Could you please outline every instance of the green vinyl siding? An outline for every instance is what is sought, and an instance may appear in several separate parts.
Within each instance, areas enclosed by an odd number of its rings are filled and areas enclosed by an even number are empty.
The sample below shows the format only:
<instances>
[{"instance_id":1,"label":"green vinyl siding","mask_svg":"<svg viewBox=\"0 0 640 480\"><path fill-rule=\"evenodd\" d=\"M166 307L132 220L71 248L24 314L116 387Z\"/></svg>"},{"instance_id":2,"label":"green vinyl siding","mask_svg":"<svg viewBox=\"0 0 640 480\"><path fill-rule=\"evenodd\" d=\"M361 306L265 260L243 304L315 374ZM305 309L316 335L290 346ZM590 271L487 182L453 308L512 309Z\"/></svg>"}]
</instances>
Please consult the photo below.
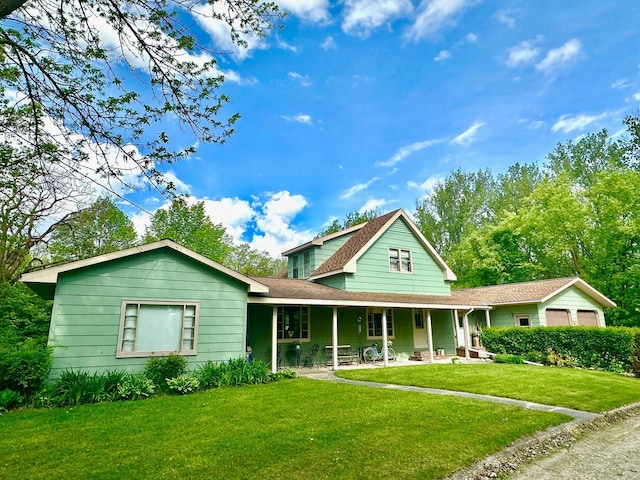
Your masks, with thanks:
<instances>
[{"instance_id":1,"label":"green vinyl siding","mask_svg":"<svg viewBox=\"0 0 640 480\"><path fill-rule=\"evenodd\" d=\"M455 354L455 340L453 326L452 314L450 310L432 310L431 314L434 350L439 349L444 349L446 354L449 355Z\"/></svg>"},{"instance_id":2,"label":"green vinyl siding","mask_svg":"<svg viewBox=\"0 0 640 480\"><path fill-rule=\"evenodd\" d=\"M538 304L513 304L515 305L499 306L490 311L491 327L512 327L517 326L515 320L516 315L530 315L531 325L533 327L540 326L540 318L538 312Z\"/></svg>"},{"instance_id":3,"label":"green vinyl siding","mask_svg":"<svg viewBox=\"0 0 640 480\"><path fill-rule=\"evenodd\" d=\"M402 218L398 218L357 261L357 271L353 274L341 274L345 290L350 291L399 293L434 295L450 295L450 284L445 281L442 269L421 242ZM397 248L411 251L412 269L411 273L389 271L389 248ZM319 281L326 285L334 286L336 282L329 278L324 278Z\"/></svg>"},{"instance_id":4,"label":"green vinyl siding","mask_svg":"<svg viewBox=\"0 0 640 480\"><path fill-rule=\"evenodd\" d=\"M208 360L221 361L244 355L247 288L245 284L168 249L160 249L133 256L61 274L56 289L49 339L54 348L52 376L57 376L61 370L73 368L100 371L115 369L141 370L149 358L116 358L122 300L151 301L199 302L199 308L197 355L185 357L192 368L197 364Z\"/></svg>"},{"instance_id":5,"label":"green vinyl siding","mask_svg":"<svg viewBox=\"0 0 640 480\"><path fill-rule=\"evenodd\" d=\"M545 309L557 309L570 310L571 325L577 325L577 310L591 310L597 312L598 320L600 326L605 326L605 321L602 306L576 287L572 286L552 298L546 302L540 305L539 314L541 319L545 319Z\"/></svg>"},{"instance_id":6,"label":"green vinyl siding","mask_svg":"<svg viewBox=\"0 0 640 480\"><path fill-rule=\"evenodd\" d=\"M322 246L317 246L314 248L315 258L315 262L313 266L313 270L317 268L321 265L327 260L340 248L350 239L353 233L349 233L324 242Z\"/></svg>"}]
</instances>

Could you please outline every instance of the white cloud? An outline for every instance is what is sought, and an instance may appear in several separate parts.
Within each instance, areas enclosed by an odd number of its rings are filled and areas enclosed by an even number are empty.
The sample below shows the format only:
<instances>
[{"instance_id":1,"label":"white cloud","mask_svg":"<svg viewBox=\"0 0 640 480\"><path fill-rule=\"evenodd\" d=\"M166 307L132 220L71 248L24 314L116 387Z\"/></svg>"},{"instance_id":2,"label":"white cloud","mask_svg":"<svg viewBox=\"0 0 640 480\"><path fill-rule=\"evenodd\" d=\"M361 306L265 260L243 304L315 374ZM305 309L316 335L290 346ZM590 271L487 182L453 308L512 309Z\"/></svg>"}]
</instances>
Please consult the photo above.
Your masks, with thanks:
<instances>
[{"instance_id":1,"label":"white cloud","mask_svg":"<svg viewBox=\"0 0 640 480\"><path fill-rule=\"evenodd\" d=\"M282 191L274 194L261 206L261 210L257 214L256 224L260 234L255 234L251 243L252 248L267 252L274 256L278 256L283 251L310 240L315 235L311 231L296 231L291 225L292 220L307 206L307 200L301 195L292 195L287 191Z\"/></svg>"},{"instance_id":2,"label":"white cloud","mask_svg":"<svg viewBox=\"0 0 640 480\"><path fill-rule=\"evenodd\" d=\"M342 28L345 33L365 37L369 35L371 31L400 17L406 16L412 12L413 6L411 0L345 0L344 17L342 24Z\"/></svg>"},{"instance_id":3,"label":"white cloud","mask_svg":"<svg viewBox=\"0 0 640 480\"><path fill-rule=\"evenodd\" d=\"M541 61L536 65L536 69L546 73L550 73L570 63L576 59L581 55L582 47L581 42L576 39L571 39L559 48L550 50L542 61Z\"/></svg>"},{"instance_id":4,"label":"white cloud","mask_svg":"<svg viewBox=\"0 0 640 480\"><path fill-rule=\"evenodd\" d=\"M506 64L511 67L517 67L517 66L530 64L534 62L540 53L540 49L534 45L533 41L523 41L518 45L509 49Z\"/></svg>"},{"instance_id":5,"label":"white cloud","mask_svg":"<svg viewBox=\"0 0 640 480\"><path fill-rule=\"evenodd\" d=\"M335 41L333 37L329 35L321 45L321 48L325 50L336 49L337 49L337 46Z\"/></svg>"},{"instance_id":6,"label":"white cloud","mask_svg":"<svg viewBox=\"0 0 640 480\"><path fill-rule=\"evenodd\" d=\"M468 33L465 38L468 43L476 43L477 41L477 35L476 35L473 33Z\"/></svg>"},{"instance_id":7,"label":"white cloud","mask_svg":"<svg viewBox=\"0 0 640 480\"><path fill-rule=\"evenodd\" d=\"M329 9L329 0L277 0L277 3L281 9L305 21L316 23L323 23L330 20Z\"/></svg>"},{"instance_id":8,"label":"white cloud","mask_svg":"<svg viewBox=\"0 0 640 480\"><path fill-rule=\"evenodd\" d=\"M577 130L583 130L588 126L596 122L605 118L610 114L604 113L599 115L577 115L573 116L569 115L563 115L555 122L551 129L554 133L560 131L564 133L570 133Z\"/></svg>"},{"instance_id":9,"label":"white cloud","mask_svg":"<svg viewBox=\"0 0 640 480\"><path fill-rule=\"evenodd\" d=\"M292 79L299 82L301 86L306 87L310 87L312 84L310 77L307 75L301 75L300 73L294 72L288 72L288 76Z\"/></svg>"},{"instance_id":10,"label":"white cloud","mask_svg":"<svg viewBox=\"0 0 640 480\"><path fill-rule=\"evenodd\" d=\"M387 204L387 201L383 199L370 199L359 209L359 213L363 213L367 211L379 209L377 208L382 207Z\"/></svg>"},{"instance_id":11,"label":"white cloud","mask_svg":"<svg viewBox=\"0 0 640 480\"><path fill-rule=\"evenodd\" d=\"M163 174L164 180L168 182L172 183L177 193L182 194L187 194L191 192L192 187L188 184L179 179L173 170L169 170Z\"/></svg>"},{"instance_id":12,"label":"white cloud","mask_svg":"<svg viewBox=\"0 0 640 480\"><path fill-rule=\"evenodd\" d=\"M298 114L300 115L291 116L287 116L283 115L280 117L287 121L294 122L311 125L312 123L312 118L310 115L306 114Z\"/></svg>"},{"instance_id":13,"label":"white cloud","mask_svg":"<svg viewBox=\"0 0 640 480\"><path fill-rule=\"evenodd\" d=\"M496 13L496 17L498 21L506 25L510 28L514 27L515 21L512 15L515 12L511 10L501 10Z\"/></svg>"},{"instance_id":14,"label":"white cloud","mask_svg":"<svg viewBox=\"0 0 640 480\"><path fill-rule=\"evenodd\" d=\"M623 89L628 88L632 85L631 84L626 78L624 79L619 79L612 83L611 88L618 89Z\"/></svg>"},{"instance_id":15,"label":"white cloud","mask_svg":"<svg viewBox=\"0 0 640 480\"><path fill-rule=\"evenodd\" d=\"M367 189L368 187L379 179L378 177L375 177L365 183L356 184L345 191L340 197L342 199L346 199L350 198L356 194Z\"/></svg>"},{"instance_id":16,"label":"white cloud","mask_svg":"<svg viewBox=\"0 0 640 480\"><path fill-rule=\"evenodd\" d=\"M478 3L478 0L423 0L420 5L418 14L414 23L407 33L407 38L414 41L420 40L423 38L434 34L444 27L455 24L454 18L460 14L466 9Z\"/></svg>"},{"instance_id":17,"label":"white cloud","mask_svg":"<svg viewBox=\"0 0 640 480\"><path fill-rule=\"evenodd\" d=\"M450 52L446 50L442 50L434 59L436 61L441 61L449 59L451 56Z\"/></svg>"},{"instance_id":18,"label":"white cloud","mask_svg":"<svg viewBox=\"0 0 640 480\"><path fill-rule=\"evenodd\" d=\"M419 184L413 181L408 181L407 186L412 189L416 189L427 194L432 193L436 185L444 180L444 176L437 175L428 178L423 182Z\"/></svg>"},{"instance_id":19,"label":"white cloud","mask_svg":"<svg viewBox=\"0 0 640 480\"><path fill-rule=\"evenodd\" d=\"M426 148L437 144L443 141L440 139L433 139L420 142L416 142L409 145L403 147L394 154L390 159L376 163L376 166L388 167L393 166L400 162L410 155L414 153L422 150Z\"/></svg>"},{"instance_id":20,"label":"white cloud","mask_svg":"<svg viewBox=\"0 0 640 480\"><path fill-rule=\"evenodd\" d=\"M636 93L635 92L632 96L635 101L640 101L640 92Z\"/></svg>"},{"instance_id":21,"label":"white cloud","mask_svg":"<svg viewBox=\"0 0 640 480\"><path fill-rule=\"evenodd\" d=\"M301 195L293 195L286 191L282 191L267 195L265 200L258 197L252 197L252 202L235 197L231 198L227 197L218 199L199 198L192 196L185 198L189 206L200 202L204 203L205 211L214 223L223 225L229 235L233 237L236 243L245 241L246 233L252 233L253 237L249 243L252 248L267 252L274 257L279 257L281 252L307 241L314 236L314 232L296 230L292 223L294 219L307 205L307 200ZM140 212L130 216L138 235L144 235L145 229L149 224L152 213ZM160 208L165 209L169 208L170 202L166 201Z\"/></svg>"},{"instance_id":22,"label":"white cloud","mask_svg":"<svg viewBox=\"0 0 640 480\"><path fill-rule=\"evenodd\" d=\"M464 132L455 137L451 142L452 144L463 145L469 145L475 141L477 137L477 133L480 128L485 125L485 122L476 122Z\"/></svg>"}]
</instances>

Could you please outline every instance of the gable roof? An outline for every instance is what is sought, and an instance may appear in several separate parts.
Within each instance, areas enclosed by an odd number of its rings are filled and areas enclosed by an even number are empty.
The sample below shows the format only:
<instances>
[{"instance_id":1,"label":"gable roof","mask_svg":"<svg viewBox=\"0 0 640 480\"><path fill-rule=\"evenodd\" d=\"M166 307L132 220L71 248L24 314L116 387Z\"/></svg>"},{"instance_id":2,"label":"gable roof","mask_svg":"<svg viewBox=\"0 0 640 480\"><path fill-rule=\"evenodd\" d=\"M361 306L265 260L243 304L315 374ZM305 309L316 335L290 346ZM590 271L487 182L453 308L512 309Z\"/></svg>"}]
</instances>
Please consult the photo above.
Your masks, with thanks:
<instances>
[{"instance_id":1,"label":"gable roof","mask_svg":"<svg viewBox=\"0 0 640 480\"><path fill-rule=\"evenodd\" d=\"M281 256L289 256L304 250L312 246L322 246L326 242L331 240L351 233L355 231L359 230L365 226L367 222L363 222L365 223L358 224L343 230L326 235L321 237L315 238L310 241L295 247L282 253Z\"/></svg>"},{"instance_id":2,"label":"gable roof","mask_svg":"<svg viewBox=\"0 0 640 480\"><path fill-rule=\"evenodd\" d=\"M247 285L250 293L265 293L269 290L267 286L253 279L228 268L170 240L161 240L155 242L131 248L69 263L23 274L19 280L26 284L47 284L55 286L59 274L108 262L148 252L165 248L175 251L195 261L229 276Z\"/></svg>"},{"instance_id":3,"label":"gable roof","mask_svg":"<svg viewBox=\"0 0 640 480\"><path fill-rule=\"evenodd\" d=\"M311 280L342 273L355 273L357 260L365 253L396 220L402 218L423 246L432 256L442 270L446 281L456 281L456 276L427 240L409 217L402 209L398 209L364 223L353 234L334 254L315 270L311 274L309 278Z\"/></svg>"},{"instance_id":4,"label":"gable roof","mask_svg":"<svg viewBox=\"0 0 640 480\"><path fill-rule=\"evenodd\" d=\"M495 305L501 305L531 303L544 303L564 291L574 286L587 295L605 307L616 307L615 303L579 277L566 277L557 279L543 280L463 289L454 291L467 301Z\"/></svg>"}]
</instances>

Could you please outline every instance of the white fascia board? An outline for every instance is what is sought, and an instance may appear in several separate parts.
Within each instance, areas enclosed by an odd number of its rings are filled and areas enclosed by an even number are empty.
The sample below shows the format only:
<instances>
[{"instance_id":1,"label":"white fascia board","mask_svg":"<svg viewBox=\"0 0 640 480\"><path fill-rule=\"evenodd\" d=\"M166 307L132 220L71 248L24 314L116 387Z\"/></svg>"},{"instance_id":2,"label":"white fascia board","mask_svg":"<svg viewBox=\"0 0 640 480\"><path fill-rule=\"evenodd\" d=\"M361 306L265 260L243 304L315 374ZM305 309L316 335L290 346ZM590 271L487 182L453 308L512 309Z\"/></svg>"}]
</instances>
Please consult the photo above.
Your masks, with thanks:
<instances>
[{"instance_id":1,"label":"white fascia board","mask_svg":"<svg viewBox=\"0 0 640 480\"><path fill-rule=\"evenodd\" d=\"M438 310L467 310L471 309L484 310L491 310L491 307L484 305L480 306L476 305L446 305L440 304L418 303L387 302L373 301L317 299L304 299L281 297L283 298L267 297L248 297L248 304L277 305L300 305L323 306L350 307L396 308L416 308Z\"/></svg>"},{"instance_id":2,"label":"white fascia board","mask_svg":"<svg viewBox=\"0 0 640 480\"><path fill-rule=\"evenodd\" d=\"M281 254L283 256L288 256L290 255L306 249L312 246L322 246L325 242L356 231L364 227L367 222L362 223L348 228L322 237L316 238L310 241L286 251Z\"/></svg>"},{"instance_id":3,"label":"white fascia board","mask_svg":"<svg viewBox=\"0 0 640 480\"><path fill-rule=\"evenodd\" d=\"M617 304L604 295L577 276L576 278L569 282L564 286L553 292L541 300L541 304L546 302L565 290L572 286L576 286L581 291L591 297L603 306L612 308L617 306Z\"/></svg>"}]
</instances>

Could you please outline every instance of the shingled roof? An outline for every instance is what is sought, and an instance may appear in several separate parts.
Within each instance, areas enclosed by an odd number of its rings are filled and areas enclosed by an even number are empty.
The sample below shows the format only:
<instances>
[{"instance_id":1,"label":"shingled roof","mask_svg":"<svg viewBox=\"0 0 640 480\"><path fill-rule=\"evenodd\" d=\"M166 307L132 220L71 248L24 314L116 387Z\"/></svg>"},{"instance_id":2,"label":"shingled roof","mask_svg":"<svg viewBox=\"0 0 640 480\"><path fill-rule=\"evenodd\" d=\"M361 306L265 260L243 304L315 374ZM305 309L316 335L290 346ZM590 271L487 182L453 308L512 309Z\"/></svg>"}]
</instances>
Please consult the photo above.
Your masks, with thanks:
<instances>
[{"instance_id":1,"label":"shingled roof","mask_svg":"<svg viewBox=\"0 0 640 480\"><path fill-rule=\"evenodd\" d=\"M531 303L542 303L570 287L574 286L593 298L606 307L615 307L616 304L578 277L567 277L555 279L534 281L500 285L463 289L454 292L470 302L477 302L482 301L488 304L497 305Z\"/></svg>"},{"instance_id":2,"label":"shingled roof","mask_svg":"<svg viewBox=\"0 0 640 480\"><path fill-rule=\"evenodd\" d=\"M337 251L309 275L311 280L338 273L355 273L355 262L382 233L396 220L402 217L414 232L416 236L430 253L442 269L446 280L451 281L456 280L456 276L424 237L402 209L399 209L373 219L365 223L363 227L353 233L351 237Z\"/></svg>"}]
</instances>

